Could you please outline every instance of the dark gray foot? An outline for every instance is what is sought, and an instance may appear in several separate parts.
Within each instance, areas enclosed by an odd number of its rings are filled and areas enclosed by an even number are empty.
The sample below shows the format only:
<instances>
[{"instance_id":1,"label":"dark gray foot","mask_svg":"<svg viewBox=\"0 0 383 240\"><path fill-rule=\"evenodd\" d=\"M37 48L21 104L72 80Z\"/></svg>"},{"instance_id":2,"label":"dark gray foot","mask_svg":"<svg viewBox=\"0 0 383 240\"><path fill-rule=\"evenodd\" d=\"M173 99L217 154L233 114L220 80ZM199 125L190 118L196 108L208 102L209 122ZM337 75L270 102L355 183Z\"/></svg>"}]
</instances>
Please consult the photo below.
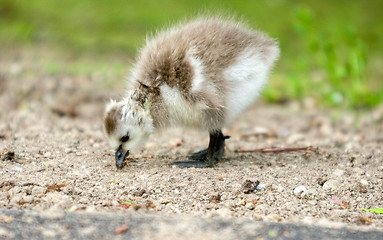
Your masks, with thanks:
<instances>
[{"instance_id":1,"label":"dark gray foot","mask_svg":"<svg viewBox=\"0 0 383 240\"><path fill-rule=\"evenodd\" d=\"M205 161L207 155L208 149L203 149L205 150L202 150L192 154L190 157L190 159L200 161Z\"/></svg>"},{"instance_id":2,"label":"dark gray foot","mask_svg":"<svg viewBox=\"0 0 383 240\"><path fill-rule=\"evenodd\" d=\"M224 136L221 131L222 130L218 130L211 133L210 134L210 139L208 148L198 152L192 154L190 158L194 160L202 161L206 163L207 167L211 167L215 165L216 163L220 161L224 154L225 150L225 139L229 138L228 136Z\"/></svg>"}]
</instances>

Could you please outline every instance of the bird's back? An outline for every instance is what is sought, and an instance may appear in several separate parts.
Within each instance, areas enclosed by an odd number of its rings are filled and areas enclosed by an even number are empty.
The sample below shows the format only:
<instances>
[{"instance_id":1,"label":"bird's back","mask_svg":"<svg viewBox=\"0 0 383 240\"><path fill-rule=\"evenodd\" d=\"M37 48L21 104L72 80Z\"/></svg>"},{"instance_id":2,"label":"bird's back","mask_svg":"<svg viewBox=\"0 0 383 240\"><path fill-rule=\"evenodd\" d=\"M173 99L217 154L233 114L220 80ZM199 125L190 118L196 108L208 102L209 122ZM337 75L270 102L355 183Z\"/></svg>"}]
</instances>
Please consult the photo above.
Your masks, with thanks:
<instances>
[{"instance_id":1,"label":"bird's back","mask_svg":"<svg viewBox=\"0 0 383 240\"><path fill-rule=\"evenodd\" d=\"M210 76L214 76L219 75L222 70L228 67L243 50L252 48L263 53L264 60L272 62L278 53L272 50L278 47L274 41L262 33L257 31L251 30L240 23L217 18L199 18L186 24L181 24L175 27L159 32L153 39L149 37L138 59L137 67L140 69L142 80L152 81L155 79L168 82L173 81L178 82L183 78L175 79L165 79L170 77L178 70L186 70L190 64L190 58L196 58L204 65L204 73ZM185 78L189 78L191 74L186 74ZM177 74L178 77L184 74Z\"/></svg>"},{"instance_id":2,"label":"bird's back","mask_svg":"<svg viewBox=\"0 0 383 240\"><path fill-rule=\"evenodd\" d=\"M269 70L279 55L279 50L276 43L272 39L260 32L252 30L240 23L218 18L201 18L169 29L158 33L155 37L148 39L146 45L142 50L137 61L133 76L133 81L138 80L147 85L158 88L165 86L170 89L176 89L187 103L203 102L208 109L216 109L223 118L222 123L229 122L233 119L254 100L265 81Z\"/></svg>"}]
</instances>

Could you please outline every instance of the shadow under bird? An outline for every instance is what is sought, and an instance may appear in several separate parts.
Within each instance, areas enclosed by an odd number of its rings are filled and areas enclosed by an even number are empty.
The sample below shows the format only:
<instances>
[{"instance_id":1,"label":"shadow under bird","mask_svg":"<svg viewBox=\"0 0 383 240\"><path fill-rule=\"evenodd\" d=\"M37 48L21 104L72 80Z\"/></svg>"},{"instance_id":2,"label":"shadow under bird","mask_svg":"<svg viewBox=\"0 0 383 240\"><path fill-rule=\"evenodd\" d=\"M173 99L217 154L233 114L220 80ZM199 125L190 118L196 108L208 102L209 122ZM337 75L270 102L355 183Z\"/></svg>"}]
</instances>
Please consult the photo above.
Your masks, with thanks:
<instances>
[{"instance_id":1,"label":"shadow under bird","mask_svg":"<svg viewBox=\"0 0 383 240\"><path fill-rule=\"evenodd\" d=\"M148 38L145 46L140 53L129 77L126 96L120 101L112 101L107 105L104 117L104 129L110 145L116 150L115 158L117 167L121 167L127 156L141 146L156 129L161 129L171 126L183 126L192 127L208 131L210 135L208 148L190 155L191 159L201 161L205 167L214 166L224 155L226 137L222 133L222 128L229 124L255 100L267 80L270 71L279 56L279 49L278 44L264 33L250 29L244 23L218 17L201 17L196 19L162 31L152 38Z\"/></svg>"}]
</instances>

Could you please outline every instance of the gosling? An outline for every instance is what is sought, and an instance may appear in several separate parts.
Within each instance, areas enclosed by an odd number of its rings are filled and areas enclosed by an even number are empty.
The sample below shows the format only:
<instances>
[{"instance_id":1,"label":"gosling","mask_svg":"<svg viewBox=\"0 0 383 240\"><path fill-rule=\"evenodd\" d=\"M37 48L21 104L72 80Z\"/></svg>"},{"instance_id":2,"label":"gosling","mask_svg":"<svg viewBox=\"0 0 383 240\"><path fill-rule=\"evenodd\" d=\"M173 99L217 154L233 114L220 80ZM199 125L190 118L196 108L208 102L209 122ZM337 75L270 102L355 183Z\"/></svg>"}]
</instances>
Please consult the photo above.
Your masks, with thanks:
<instances>
[{"instance_id":1,"label":"gosling","mask_svg":"<svg viewBox=\"0 0 383 240\"><path fill-rule=\"evenodd\" d=\"M146 39L146 45L141 51L129 77L126 97L118 102L112 100L106 107L104 118L104 130L111 147L116 150L115 157L117 167L122 167L126 157L142 145L155 130L177 125L197 128L208 131L210 135L208 148L190 155L191 159L201 161L208 167L214 166L224 155L226 137L222 132L222 128L230 123L254 101L267 80L268 75L279 55L279 47L275 41L263 33L251 29L242 23L216 17L202 17L166 30L159 32L156 37Z\"/></svg>"}]
</instances>

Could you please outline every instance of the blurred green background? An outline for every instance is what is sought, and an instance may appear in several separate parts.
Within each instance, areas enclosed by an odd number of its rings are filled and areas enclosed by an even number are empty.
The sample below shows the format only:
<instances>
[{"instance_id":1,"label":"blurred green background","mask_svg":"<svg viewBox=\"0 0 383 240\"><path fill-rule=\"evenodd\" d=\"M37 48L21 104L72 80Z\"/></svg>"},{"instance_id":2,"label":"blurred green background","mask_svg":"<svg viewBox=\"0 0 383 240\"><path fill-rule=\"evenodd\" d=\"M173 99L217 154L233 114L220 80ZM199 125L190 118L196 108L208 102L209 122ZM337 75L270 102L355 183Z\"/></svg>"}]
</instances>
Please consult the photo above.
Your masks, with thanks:
<instances>
[{"instance_id":1,"label":"blurred green background","mask_svg":"<svg viewBox=\"0 0 383 240\"><path fill-rule=\"evenodd\" d=\"M88 64L84 61L71 62L64 66L50 63L50 71L74 71L92 71L96 69L111 69L119 73L128 63L112 64L107 60L114 56L133 58L143 44L147 34L172 23L204 13L226 15L234 15L245 20L253 27L266 32L281 43L282 55L273 73L270 83L263 93L264 99L270 102L279 103L291 100L313 100L321 106L332 106L358 108L366 108L376 106L383 103L383 0L324 0L320 1L302 0L270 0L246 1L214 0L210 1L200 0L189 1L185 0L116 0L112 1L92 0L35 0L31 1L19 0L0 0L0 55L3 49L25 49L38 48L79 57L88 56L92 59Z\"/></svg>"}]
</instances>

